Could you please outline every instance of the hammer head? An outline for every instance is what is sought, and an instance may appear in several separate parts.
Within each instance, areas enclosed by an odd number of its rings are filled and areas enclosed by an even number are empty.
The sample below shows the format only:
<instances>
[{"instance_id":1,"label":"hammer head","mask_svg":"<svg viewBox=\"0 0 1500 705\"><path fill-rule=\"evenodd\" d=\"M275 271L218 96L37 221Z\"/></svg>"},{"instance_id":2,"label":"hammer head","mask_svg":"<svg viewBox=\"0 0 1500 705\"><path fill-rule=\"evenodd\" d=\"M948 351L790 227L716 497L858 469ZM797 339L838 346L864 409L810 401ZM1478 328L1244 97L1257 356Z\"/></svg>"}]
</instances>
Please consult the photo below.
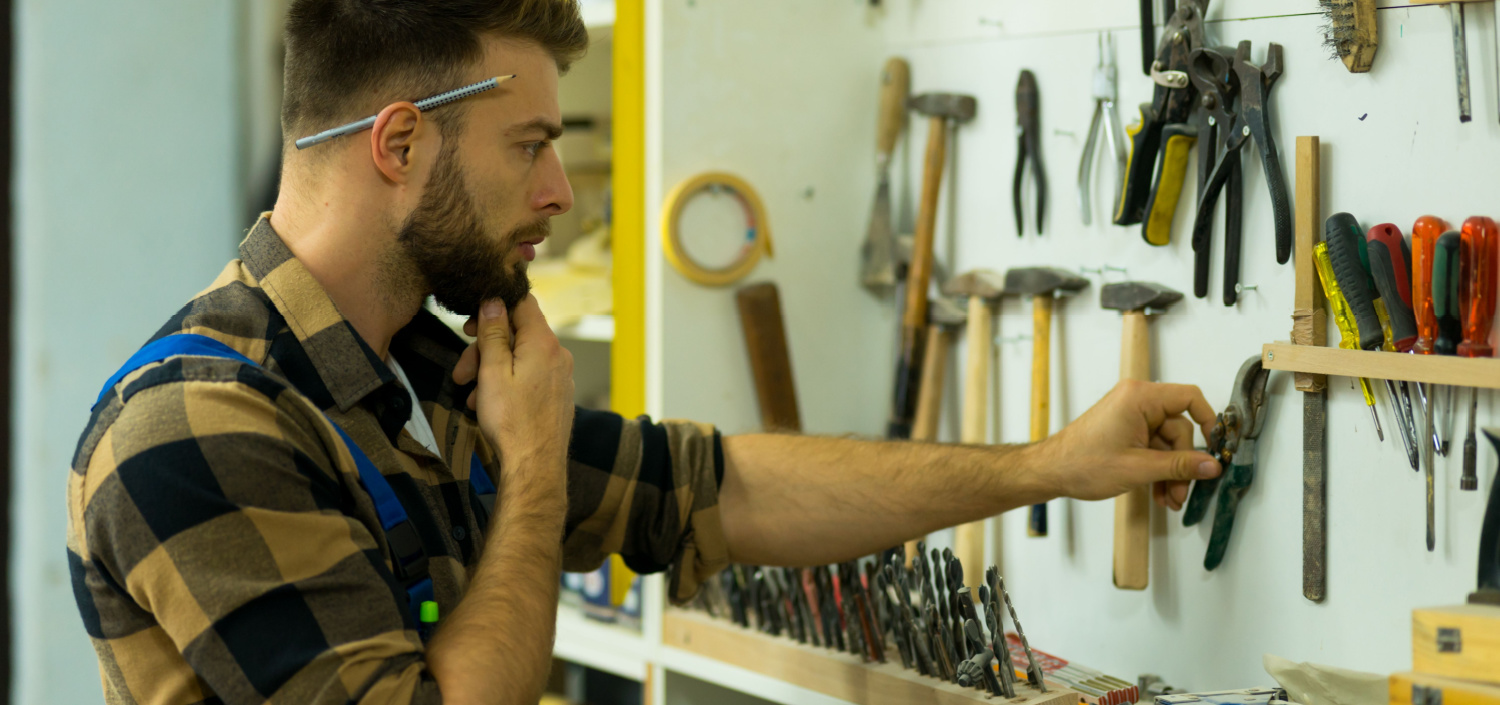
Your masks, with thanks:
<instances>
[{"instance_id":1,"label":"hammer head","mask_svg":"<svg viewBox=\"0 0 1500 705\"><path fill-rule=\"evenodd\" d=\"M967 311L946 297L939 297L931 300L929 304L929 320L932 324L952 328L963 327L967 322Z\"/></svg>"},{"instance_id":2,"label":"hammer head","mask_svg":"<svg viewBox=\"0 0 1500 705\"><path fill-rule=\"evenodd\" d=\"M1048 267L1033 267L1008 270L1005 277L1004 288L1007 293L1029 295L1055 294L1059 292L1076 292L1088 287L1088 280L1067 270Z\"/></svg>"},{"instance_id":3,"label":"hammer head","mask_svg":"<svg viewBox=\"0 0 1500 705\"><path fill-rule=\"evenodd\" d=\"M1161 285L1149 282L1122 282L1105 285L1101 291L1101 304L1103 308L1126 312L1150 309L1163 309L1182 299L1184 294Z\"/></svg>"},{"instance_id":4,"label":"hammer head","mask_svg":"<svg viewBox=\"0 0 1500 705\"><path fill-rule=\"evenodd\" d=\"M993 270L981 269L968 272L946 282L942 288L942 293L946 296L964 298L978 298L986 300L996 300L1005 293L1005 280L1003 276Z\"/></svg>"},{"instance_id":5,"label":"hammer head","mask_svg":"<svg viewBox=\"0 0 1500 705\"><path fill-rule=\"evenodd\" d=\"M909 107L918 112L931 117L943 117L959 122L966 122L975 116L977 109L977 100L972 96L953 93L927 93L909 98Z\"/></svg>"}]
</instances>

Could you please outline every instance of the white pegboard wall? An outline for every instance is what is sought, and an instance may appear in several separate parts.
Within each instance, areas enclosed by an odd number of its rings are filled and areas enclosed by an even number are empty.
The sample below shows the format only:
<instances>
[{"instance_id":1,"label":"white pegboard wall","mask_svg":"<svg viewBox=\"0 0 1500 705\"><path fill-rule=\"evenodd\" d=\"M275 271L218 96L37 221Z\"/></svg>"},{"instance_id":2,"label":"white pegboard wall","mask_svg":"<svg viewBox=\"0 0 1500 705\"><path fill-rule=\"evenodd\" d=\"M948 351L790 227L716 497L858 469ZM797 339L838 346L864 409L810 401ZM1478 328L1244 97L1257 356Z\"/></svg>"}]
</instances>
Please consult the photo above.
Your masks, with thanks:
<instances>
[{"instance_id":1,"label":"white pegboard wall","mask_svg":"<svg viewBox=\"0 0 1500 705\"><path fill-rule=\"evenodd\" d=\"M880 433L888 405L894 313L858 289L854 277L873 187L874 78L888 53L911 60L914 91L959 91L979 97L979 115L958 134L938 232L939 258L956 270L1038 265L1126 267L1131 278L1158 281L1190 295L1153 323L1156 379L1199 385L1216 408L1226 402L1237 367L1264 343L1289 337L1293 266L1275 264L1265 180L1253 146L1246 152L1243 283L1258 286L1233 310L1218 303L1223 218L1217 217L1209 301L1192 298L1190 227L1195 192L1188 186L1169 247L1149 248L1134 228L1081 224L1074 181L1092 109L1090 86L1100 29L1116 38L1123 117L1128 124L1152 90L1141 70L1135 3L891 0L877 13L857 3L754 2L665 0L663 6L663 184L710 167L742 172L763 189L777 235L778 259L755 274L781 284L804 418L810 431ZM1382 673L1409 668L1410 608L1461 601L1473 583L1478 527L1497 458L1480 440L1481 492L1458 493L1458 454L1439 463L1437 552L1424 551L1422 479L1408 468L1388 405L1380 407L1387 441L1378 444L1361 396L1342 378L1331 379L1328 419L1328 599L1315 605L1301 597L1301 400L1279 372L1271 378L1274 400L1262 438L1258 479L1243 502L1226 563L1212 574L1201 567L1209 527L1182 528L1179 514L1155 517L1151 589L1127 593L1111 587L1112 503L1053 502L1051 538L1026 538L1023 511L1003 517L1005 568L1032 639L1045 649L1125 678L1152 671L1185 688L1241 687L1268 681L1259 664L1263 652ZM1212 3L1209 41L1222 46L1252 39L1257 63L1271 40L1284 45L1286 73L1274 89L1277 135L1290 197L1294 197L1296 135L1323 138L1323 216L1348 209L1366 225L1394 221L1405 231L1420 214L1435 213L1457 223L1471 214L1492 214L1500 150L1493 11L1486 5L1468 10L1475 122L1458 124L1448 19L1441 7L1395 7L1380 11L1382 46L1373 73L1356 77L1325 55L1314 0L1239 0ZM696 289L666 269L660 311L663 369L659 413L713 421L736 433L755 429L754 400L730 293ZM1060 306L1054 333L1053 430L1084 411L1118 380L1120 316L1099 307L1096 276L1092 289ZM1016 237L1009 190L1016 156L1014 86L1021 68L1036 72L1041 89L1044 153L1051 189L1046 236ZM1000 344L996 441L1027 440L1030 342ZM899 156L898 215L909 224L927 127L915 120ZM1007 299L995 330L1000 339L1031 334L1030 305ZM1113 175L1095 177L1095 208L1113 201ZM1491 394L1480 395L1480 424L1500 423ZM797 200L807 185L817 188L814 201Z\"/></svg>"}]
</instances>

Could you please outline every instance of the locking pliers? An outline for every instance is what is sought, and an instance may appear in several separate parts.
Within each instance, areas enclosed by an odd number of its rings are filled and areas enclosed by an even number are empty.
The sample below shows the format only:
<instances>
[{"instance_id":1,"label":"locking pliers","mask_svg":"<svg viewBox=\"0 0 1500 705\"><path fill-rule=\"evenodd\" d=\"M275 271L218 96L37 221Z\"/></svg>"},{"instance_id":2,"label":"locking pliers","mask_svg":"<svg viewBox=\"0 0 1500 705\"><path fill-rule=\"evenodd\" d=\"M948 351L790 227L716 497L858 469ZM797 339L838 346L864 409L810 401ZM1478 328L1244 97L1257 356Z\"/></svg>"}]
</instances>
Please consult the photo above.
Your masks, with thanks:
<instances>
[{"instance_id":1,"label":"locking pliers","mask_svg":"<svg viewBox=\"0 0 1500 705\"><path fill-rule=\"evenodd\" d=\"M1183 526L1194 526L1204 518L1213 495L1218 491L1218 506L1204 563L1205 569L1214 570L1223 560L1240 501L1251 485L1255 476L1256 446L1265 420L1269 371L1264 369L1258 355L1248 359L1238 371L1230 403L1217 415L1214 429L1209 438L1209 453L1219 461L1223 470L1219 478L1195 481L1183 515Z\"/></svg>"}]
</instances>

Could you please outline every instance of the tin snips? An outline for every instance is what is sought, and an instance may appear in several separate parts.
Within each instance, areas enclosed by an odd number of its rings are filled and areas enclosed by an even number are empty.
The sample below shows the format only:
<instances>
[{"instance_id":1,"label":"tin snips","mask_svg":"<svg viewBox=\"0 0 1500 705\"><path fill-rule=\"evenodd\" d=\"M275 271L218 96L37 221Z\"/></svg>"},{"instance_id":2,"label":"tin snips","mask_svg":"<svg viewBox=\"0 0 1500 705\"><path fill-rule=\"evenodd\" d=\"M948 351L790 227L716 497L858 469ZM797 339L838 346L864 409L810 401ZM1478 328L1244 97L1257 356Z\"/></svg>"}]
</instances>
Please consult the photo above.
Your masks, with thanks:
<instances>
[{"instance_id":1,"label":"tin snips","mask_svg":"<svg viewBox=\"0 0 1500 705\"><path fill-rule=\"evenodd\" d=\"M1254 480L1258 438L1264 425L1268 398L1267 383L1269 371L1263 368L1259 355L1246 360L1238 372L1229 404L1217 415L1215 426L1209 438L1208 452L1220 462L1223 471L1219 478L1195 481L1183 514L1183 526L1194 526L1204 518L1214 494L1218 492L1218 506L1204 563L1205 569L1214 570L1223 560L1240 501Z\"/></svg>"}]
</instances>

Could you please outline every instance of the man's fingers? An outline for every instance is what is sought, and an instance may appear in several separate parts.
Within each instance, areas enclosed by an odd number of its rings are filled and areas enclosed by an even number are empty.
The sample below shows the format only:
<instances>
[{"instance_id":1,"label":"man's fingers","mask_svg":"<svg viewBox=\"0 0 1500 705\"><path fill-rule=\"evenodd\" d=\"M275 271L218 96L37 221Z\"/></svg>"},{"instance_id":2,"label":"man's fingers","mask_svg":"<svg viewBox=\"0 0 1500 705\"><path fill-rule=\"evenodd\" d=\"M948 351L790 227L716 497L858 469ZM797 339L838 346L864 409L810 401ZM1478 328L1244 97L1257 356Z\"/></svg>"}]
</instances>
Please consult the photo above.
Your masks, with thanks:
<instances>
[{"instance_id":1,"label":"man's fingers","mask_svg":"<svg viewBox=\"0 0 1500 705\"><path fill-rule=\"evenodd\" d=\"M548 337L555 338L543 315L538 302L534 295L529 295L519 303L511 313L516 334L516 341L518 345L537 340L543 340Z\"/></svg>"},{"instance_id":2,"label":"man's fingers","mask_svg":"<svg viewBox=\"0 0 1500 705\"><path fill-rule=\"evenodd\" d=\"M1180 414L1168 418L1157 428L1155 436L1168 445L1167 450L1192 450L1194 439L1194 424Z\"/></svg>"},{"instance_id":3,"label":"man's fingers","mask_svg":"<svg viewBox=\"0 0 1500 705\"><path fill-rule=\"evenodd\" d=\"M1175 511L1181 510L1187 500L1189 492L1189 484L1185 482L1170 482L1166 483L1166 494L1171 508Z\"/></svg>"},{"instance_id":4,"label":"man's fingers","mask_svg":"<svg viewBox=\"0 0 1500 705\"><path fill-rule=\"evenodd\" d=\"M470 337L477 337L478 318L477 315L467 319L462 328L463 332Z\"/></svg>"},{"instance_id":5,"label":"man's fingers","mask_svg":"<svg viewBox=\"0 0 1500 705\"><path fill-rule=\"evenodd\" d=\"M452 373L453 380L460 386L466 385L474 381L477 375L479 359L477 344L470 344L463 352ZM477 333L477 323L471 318L471 322L476 326Z\"/></svg>"},{"instance_id":6,"label":"man's fingers","mask_svg":"<svg viewBox=\"0 0 1500 705\"><path fill-rule=\"evenodd\" d=\"M1186 412L1201 429L1206 437L1213 429L1216 413L1196 385L1164 384L1155 384L1153 388L1152 400L1158 407L1161 417L1169 418Z\"/></svg>"},{"instance_id":7,"label":"man's fingers","mask_svg":"<svg viewBox=\"0 0 1500 705\"><path fill-rule=\"evenodd\" d=\"M1199 479L1206 479L1219 476L1221 470L1219 463L1207 453L1193 450L1178 450L1166 452L1153 450L1137 450L1132 452L1132 470L1136 477L1136 482L1131 484L1143 484L1160 481L1188 482Z\"/></svg>"},{"instance_id":8,"label":"man's fingers","mask_svg":"<svg viewBox=\"0 0 1500 705\"><path fill-rule=\"evenodd\" d=\"M478 365L480 372L484 369L512 369L512 333L509 316L502 301L498 298L482 303L475 344L478 349Z\"/></svg>"}]
</instances>

